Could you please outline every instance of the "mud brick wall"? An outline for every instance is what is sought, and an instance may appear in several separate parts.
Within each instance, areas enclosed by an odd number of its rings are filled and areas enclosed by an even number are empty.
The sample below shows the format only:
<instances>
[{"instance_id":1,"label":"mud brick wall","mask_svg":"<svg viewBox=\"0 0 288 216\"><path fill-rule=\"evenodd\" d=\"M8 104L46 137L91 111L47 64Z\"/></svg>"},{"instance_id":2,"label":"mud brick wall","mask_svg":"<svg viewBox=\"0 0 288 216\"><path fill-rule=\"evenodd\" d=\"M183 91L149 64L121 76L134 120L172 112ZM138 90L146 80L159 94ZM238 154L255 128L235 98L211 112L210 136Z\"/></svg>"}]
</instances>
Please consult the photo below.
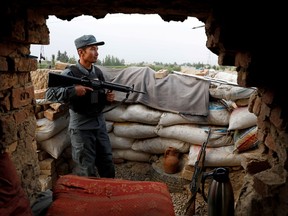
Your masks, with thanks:
<instances>
[{"instance_id":1,"label":"mud brick wall","mask_svg":"<svg viewBox=\"0 0 288 216\"><path fill-rule=\"evenodd\" d=\"M30 43L48 43L49 39L45 18L43 16L39 17L30 13L23 20L21 16L24 14L19 14L19 19L15 19L11 27L18 30L12 32L9 36L9 40L1 40L0 45L0 132L1 136L0 149L8 151L15 166L24 189L32 203L40 189L39 178L40 171L38 162L37 147L35 136L36 125L35 110L34 88L31 81L30 72L37 69L37 60L29 55Z\"/></svg>"}]
</instances>

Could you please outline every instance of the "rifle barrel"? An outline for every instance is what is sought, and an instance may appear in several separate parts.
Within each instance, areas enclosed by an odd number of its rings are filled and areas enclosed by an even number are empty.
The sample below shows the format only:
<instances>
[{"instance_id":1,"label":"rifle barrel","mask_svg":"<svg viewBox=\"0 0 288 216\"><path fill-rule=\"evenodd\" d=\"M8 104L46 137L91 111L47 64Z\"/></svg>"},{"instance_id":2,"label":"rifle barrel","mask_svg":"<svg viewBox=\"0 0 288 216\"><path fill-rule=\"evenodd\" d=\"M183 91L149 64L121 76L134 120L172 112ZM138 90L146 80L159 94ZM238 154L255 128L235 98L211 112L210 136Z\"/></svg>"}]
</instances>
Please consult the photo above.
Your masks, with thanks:
<instances>
[{"instance_id":1,"label":"rifle barrel","mask_svg":"<svg viewBox=\"0 0 288 216\"><path fill-rule=\"evenodd\" d=\"M79 78L56 73L52 72L50 72L48 78L48 87L66 87L76 85L82 85L91 87L94 89L105 89L118 91L127 93L131 92L135 92L145 94L145 92L134 90L134 85L131 87L115 83L97 80L92 80L83 78Z\"/></svg>"}]
</instances>

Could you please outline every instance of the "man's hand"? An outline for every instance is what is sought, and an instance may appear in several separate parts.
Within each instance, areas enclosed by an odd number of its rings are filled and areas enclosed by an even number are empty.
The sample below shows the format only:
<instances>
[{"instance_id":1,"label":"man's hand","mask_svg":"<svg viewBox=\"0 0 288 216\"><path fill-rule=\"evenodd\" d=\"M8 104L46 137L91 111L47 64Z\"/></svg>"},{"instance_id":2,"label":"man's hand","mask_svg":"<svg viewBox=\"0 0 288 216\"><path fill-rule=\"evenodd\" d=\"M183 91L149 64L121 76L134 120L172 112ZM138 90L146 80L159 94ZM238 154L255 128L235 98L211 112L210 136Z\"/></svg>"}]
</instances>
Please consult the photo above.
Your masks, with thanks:
<instances>
[{"instance_id":1,"label":"man's hand","mask_svg":"<svg viewBox=\"0 0 288 216\"><path fill-rule=\"evenodd\" d=\"M75 87L76 95L79 96L84 96L85 95L87 91L93 91L93 88L85 86L80 85L76 85Z\"/></svg>"},{"instance_id":2,"label":"man's hand","mask_svg":"<svg viewBox=\"0 0 288 216\"><path fill-rule=\"evenodd\" d=\"M106 94L106 98L108 102L113 102L115 98L115 94L114 91L110 90L108 90Z\"/></svg>"}]
</instances>

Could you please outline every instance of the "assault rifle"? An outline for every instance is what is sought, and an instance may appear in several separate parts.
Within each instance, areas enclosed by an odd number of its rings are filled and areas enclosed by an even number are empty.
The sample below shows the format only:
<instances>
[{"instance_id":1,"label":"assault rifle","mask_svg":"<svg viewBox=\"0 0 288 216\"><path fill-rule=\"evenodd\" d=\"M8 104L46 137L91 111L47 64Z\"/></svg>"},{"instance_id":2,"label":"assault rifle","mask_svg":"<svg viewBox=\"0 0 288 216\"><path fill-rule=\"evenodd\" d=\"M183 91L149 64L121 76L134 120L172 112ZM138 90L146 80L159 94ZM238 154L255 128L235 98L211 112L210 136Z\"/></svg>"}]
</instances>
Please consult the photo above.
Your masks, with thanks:
<instances>
[{"instance_id":1,"label":"assault rifle","mask_svg":"<svg viewBox=\"0 0 288 216\"><path fill-rule=\"evenodd\" d=\"M186 216L190 216L195 215L195 210L196 196L200 189L201 181L202 183L202 195L204 192L204 188L203 179L202 177L205 170L204 162L205 162L206 151L206 147L210 137L211 132L211 128L209 128L207 138L205 142L202 145L197 157L197 159L194 166L194 171L191 183L190 184L191 197L190 198L184 207L185 213Z\"/></svg>"},{"instance_id":2,"label":"assault rifle","mask_svg":"<svg viewBox=\"0 0 288 216\"><path fill-rule=\"evenodd\" d=\"M93 88L94 90L101 89L105 89L118 91L127 93L127 94L135 92L138 93L145 94L145 92L134 90L134 85L131 87L119 84L104 81L98 80L93 80L86 78L88 77L81 78L77 78L75 77L58 74L59 73L50 72L48 75L48 87L66 87L76 85L81 85Z\"/></svg>"}]
</instances>

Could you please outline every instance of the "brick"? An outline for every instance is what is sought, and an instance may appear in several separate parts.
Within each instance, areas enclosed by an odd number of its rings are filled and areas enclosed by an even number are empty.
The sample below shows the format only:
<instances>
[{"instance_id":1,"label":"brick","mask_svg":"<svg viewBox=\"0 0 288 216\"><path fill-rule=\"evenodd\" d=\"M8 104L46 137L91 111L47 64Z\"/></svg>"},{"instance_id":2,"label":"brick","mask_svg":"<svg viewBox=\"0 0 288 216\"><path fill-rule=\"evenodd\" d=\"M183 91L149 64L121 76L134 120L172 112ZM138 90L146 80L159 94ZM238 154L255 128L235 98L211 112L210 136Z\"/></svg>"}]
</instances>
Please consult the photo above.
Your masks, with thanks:
<instances>
[{"instance_id":1,"label":"brick","mask_svg":"<svg viewBox=\"0 0 288 216\"><path fill-rule=\"evenodd\" d=\"M0 92L0 110L5 111L10 111L11 109L10 97L11 93L9 92Z\"/></svg>"},{"instance_id":2,"label":"brick","mask_svg":"<svg viewBox=\"0 0 288 216\"><path fill-rule=\"evenodd\" d=\"M0 71L8 71L8 64L6 60L6 58L0 56Z\"/></svg>"},{"instance_id":3,"label":"brick","mask_svg":"<svg viewBox=\"0 0 288 216\"><path fill-rule=\"evenodd\" d=\"M40 187L41 185L41 190L42 192L48 190L48 189L52 189L52 177L47 175L40 175L39 177Z\"/></svg>"},{"instance_id":4,"label":"brick","mask_svg":"<svg viewBox=\"0 0 288 216\"><path fill-rule=\"evenodd\" d=\"M283 185L284 182L286 177L282 174L284 173L276 173L275 170L277 169L273 169L273 171L269 170L266 170L262 172L258 173L256 173L253 177L253 186L255 190L260 196L265 197L271 196L273 194L279 189L279 185Z\"/></svg>"},{"instance_id":5,"label":"brick","mask_svg":"<svg viewBox=\"0 0 288 216\"><path fill-rule=\"evenodd\" d=\"M50 158L50 154L45 151L41 150L38 152L38 160L41 161L45 160L46 159Z\"/></svg>"},{"instance_id":6,"label":"brick","mask_svg":"<svg viewBox=\"0 0 288 216\"><path fill-rule=\"evenodd\" d=\"M14 121L13 115L0 115L0 128L2 128L1 135L1 141L4 145L4 146L10 143L16 142L18 138L17 135L17 126L15 123L15 119Z\"/></svg>"},{"instance_id":7,"label":"brick","mask_svg":"<svg viewBox=\"0 0 288 216\"><path fill-rule=\"evenodd\" d=\"M31 104L34 98L34 90L33 85L29 85L31 86L16 88L12 89L12 107L15 108L19 108L26 105Z\"/></svg>"},{"instance_id":8,"label":"brick","mask_svg":"<svg viewBox=\"0 0 288 216\"><path fill-rule=\"evenodd\" d=\"M16 73L0 73L0 88L1 92L3 90L9 89L17 85L18 83L18 81Z\"/></svg>"},{"instance_id":9,"label":"brick","mask_svg":"<svg viewBox=\"0 0 288 216\"><path fill-rule=\"evenodd\" d=\"M65 111L58 112L50 108L50 109L45 110L44 112L44 116L48 119L52 121L53 121L64 115L66 112L67 111Z\"/></svg>"},{"instance_id":10,"label":"brick","mask_svg":"<svg viewBox=\"0 0 288 216\"><path fill-rule=\"evenodd\" d=\"M40 89L38 90L34 90L34 98L37 99L45 99L45 97L46 89Z\"/></svg>"},{"instance_id":11,"label":"brick","mask_svg":"<svg viewBox=\"0 0 288 216\"><path fill-rule=\"evenodd\" d=\"M44 113L44 111L40 111L42 112L39 112L35 114L36 118L36 119L40 119L45 118Z\"/></svg>"},{"instance_id":12,"label":"brick","mask_svg":"<svg viewBox=\"0 0 288 216\"><path fill-rule=\"evenodd\" d=\"M168 74L168 70L163 69L161 70L160 70L154 73L154 75L155 79L160 79L166 77Z\"/></svg>"},{"instance_id":13,"label":"brick","mask_svg":"<svg viewBox=\"0 0 288 216\"><path fill-rule=\"evenodd\" d=\"M34 109L36 114L43 110L43 106L38 104L37 103Z\"/></svg>"},{"instance_id":14,"label":"brick","mask_svg":"<svg viewBox=\"0 0 288 216\"><path fill-rule=\"evenodd\" d=\"M57 112L66 111L69 109L68 105L67 104L57 103L52 103L51 102L50 107Z\"/></svg>"},{"instance_id":15,"label":"brick","mask_svg":"<svg viewBox=\"0 0 288 216\"><path fill-rule=\"evenodd\" d=\"M48 158L42 161L39 161L39 165L41 170L48 170L55 169L55 159L51 158Z\"/></svg>"},{"instance_id":16,"label":"brick","mask_svg":"<svg viewBox=\"0 0 288 216\"><path fill-rule=\"evenodd\" d=\"M277 146L274 139L271 134L272 133L268 133L268 135L266 137L265 141L265 145L270 149L274 151L277 151Z\"/></svg>"},{"instance_id":17,"label":"brick","mask_svg":"<svg viewBox=\"0 0 288 216\"><path fill-rule=\"evenodd\" d=\"M52 170L46 170L40 169L40 175L45 175L52 176L55 172L55 168Z\"/></svg>"},{"instance_id":18,"label":"brick","mask_svg":"<svg viewBox=\"0 0 288 216\"><path fill-rule=\"evenodd\" d=\"M14 62L15 66L14 70L18 72L25 72L29 73L28 72L36 70L38 66L38 63L36 59L32 58L14 58Z\"/></svg>"},{"instance_id":19,"label":"brick","mask_svg":"<svg viewBox=\"0 0 288 216\"><path fill-rule=\"evenodd\" d=\"M10 155L11 154L15 151L16 151L18 145L18 141L14 142L8 146L6 148L6 153L7 151Z\"/></svg>"},{"instance_id":20,"label":"brick","mask_svg":"<svg viewBox=\"0 0 288 216\"><path fill-rule=\"evenodd\" d=\"M17 125L21 124L26 121L27 121L27 119L33 115L34 117L33 108L32 106L28 106L28 107L23 108L25 109L20 109L14 112L13 114L16 124Z\"/></svg>"},{"instance_id":21,"label":"brick","mask_svg":"<svg viewBox=\"0 0 288 216\"><path fill-rule=\"evenodd\" d=\"M280 129L283 128L284 125L283 120L281 117L282 111L283 110L279 107L274 107L276 108L273 108L271 112L270 119L271 123L275 125L275 127Z\"/></svg>"},{"instance_id":22,"label":"brick","mask_svg":"<svg viewBox=\"0 0 288 216\"><path fill-rule=\"evenodd\" d=\"M262 101L267 104L270 105L273 103L274 97L274 92L270 91L267 91L263 93L262 97Z\"/></svg>"}]
</instances>

